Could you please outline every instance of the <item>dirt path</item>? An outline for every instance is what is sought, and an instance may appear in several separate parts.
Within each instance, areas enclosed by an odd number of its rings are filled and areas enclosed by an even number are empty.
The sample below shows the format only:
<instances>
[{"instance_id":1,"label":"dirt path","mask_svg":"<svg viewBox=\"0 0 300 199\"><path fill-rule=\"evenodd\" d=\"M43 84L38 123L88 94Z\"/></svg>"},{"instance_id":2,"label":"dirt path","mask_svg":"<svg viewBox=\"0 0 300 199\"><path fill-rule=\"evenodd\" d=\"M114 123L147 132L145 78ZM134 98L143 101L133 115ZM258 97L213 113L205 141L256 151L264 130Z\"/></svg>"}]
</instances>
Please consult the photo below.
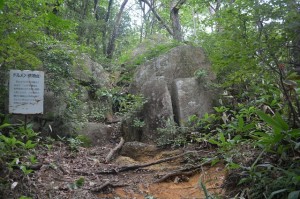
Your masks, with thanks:
<instances>
[{"instance_id":1,"label":"dirt path","mask_svg":"<svg viewBox=\"0 0 300 199\"><path fill-rule=\"evenodd\" d=\"M219 164L212 167L206 166L201 167L197 172L189 175L178 175L170 177L165 182L155 183L159 178L175 170L182 168L187 165L184 163L184 157L145 168L112 174L99 174L99 171L106 171L123 166L140 164L154 161L174 154L173 150L159 152L155 157L144 157L139 160L134 160L128 157L120 156L115 159L109 164L105 164L105 158L109 151L113 146L85 148L79 148L78 152L71 152L65 144L58 142L49 149L43 146L39 149L37 158L42 165L39 169L21 182L22 186L16 187L7 198L14 198L15 193L23 193L34 198L68 199L83 198L89 199L102 198L140 199L149 198L166 199L205 198L204 194L199 184L200 179L204 182L208 191L215 194L222 195L223 191L221 186L225 177L225 170L223 165Z\"/></svg>"}]
</instances>

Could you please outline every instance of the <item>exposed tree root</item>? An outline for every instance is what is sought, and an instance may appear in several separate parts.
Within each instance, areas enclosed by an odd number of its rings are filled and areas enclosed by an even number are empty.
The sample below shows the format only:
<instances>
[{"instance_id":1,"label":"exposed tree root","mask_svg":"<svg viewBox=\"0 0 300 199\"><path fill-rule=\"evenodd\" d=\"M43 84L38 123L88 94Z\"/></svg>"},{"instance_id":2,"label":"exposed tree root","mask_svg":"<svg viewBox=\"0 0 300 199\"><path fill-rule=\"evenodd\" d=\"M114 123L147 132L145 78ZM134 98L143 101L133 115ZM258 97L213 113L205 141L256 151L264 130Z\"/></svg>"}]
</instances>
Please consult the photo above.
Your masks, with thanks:
<instances>
[{"instance_id":1,"label":"exposed tree root","mask_svg":"<svg viewBox=\"0 0 300 199\"><path fill-rule=\"evenodd\" d=\"M158 183L166 181L173 177L180 176L190 176L197 172L198 170L199 172L199 168L191 171L184 172L179 170L175 171L172 172L165 175L159 179L154 182L157 183Z\"/></svg>"},{"instance_id":2,"label":"exposed tree root","mask_svg":"<svg viewBox=\"0 0 300 199\"><path fill-rule=\"evenodd\" d=\"M197 151L187 151L189 152L182 153L182 154L171 157L166 158L162 159L152 162L143 164L139 164L126 166L121 167L103 171L96 172L96 174L115 174L121 172L133 170L141 168L143 168L158 164L165 162L166 162L179 158L188 154L195 153L197 153Z\"/></svg>"},{"instance_id":3,"label":"exposed tree root","mask_svg":"<svg viewBox=\"0 0 300 199\"><path fill-rule=\"evenodd\" d=\"M123 145L125 141L122 136L121 139L119 143L115 148L111 149L109 153L106 157L105 159L105 163L108 163L116 153L120 150Z\"/></svg>"},{"instance_id":4,"label":"exposed tree root","mask_svg":"<svg viewBox=\"0 0 300 199\"><path fill-rule=\"evenodd\" d=\"M109 181L106 182L100 186L98 187L96 187L90 190L93 192L100 192L109 187L113 187L113 188L117 187L121 187L128 186L128 184L114 184Z\"/></svg>"},{"instance_id":5,"label":"exposed tree root","mask_svg":"<svg viewBox=\"0 0 300 199\"><path fill-rule=\"evenodd\" d=\"M194 167L185 168L173 171L165 175L159 179L154 182L157 183L158 183L166 181L171 178L177 176L183 175L184 176L190 176L197 172L201 169L201 167L211 163L211 161L207 161L203 163L198 165L192 166Z\"/></svg>"}]
</instances>

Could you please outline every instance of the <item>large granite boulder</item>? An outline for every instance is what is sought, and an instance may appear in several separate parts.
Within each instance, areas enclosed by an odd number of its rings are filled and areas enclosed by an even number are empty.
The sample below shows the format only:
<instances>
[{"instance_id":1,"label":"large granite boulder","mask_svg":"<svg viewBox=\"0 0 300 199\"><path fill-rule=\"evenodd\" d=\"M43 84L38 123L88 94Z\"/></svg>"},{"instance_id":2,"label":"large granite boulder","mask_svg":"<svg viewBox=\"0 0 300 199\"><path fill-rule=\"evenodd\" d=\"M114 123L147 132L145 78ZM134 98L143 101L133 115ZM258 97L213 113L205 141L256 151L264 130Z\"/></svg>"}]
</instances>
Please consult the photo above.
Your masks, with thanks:
<instances>
[{"instance_id":1,"label":"large granite boulder","mask_svg":"<svg viewBox=\"0 0 300 199\"><path fill-rule=\"evenodd\" d=\"M161 128L165 127L165 121L170 118L173 119L173 111L172 106L171 95L167 86L167 84L163 77L154 77L154 78L146 82L143 86L140 93L147 97L147 101L143 108L142 112L134 116L123 121L122 128L123 133L126 141L139 141L149 143L151 143L158 138L157 128ZM133 120L138 118L143 120L145 125L140 128L134 127Z\"/></svg>"},{"instance_id":2,"label":"large granite boulder","mask_svg":"<svg viewBox=\"0 0 300 199\"><path fill-rule=\"evenodd\" d=\"M179 46L172 49L167 53L147 62L139 67L135 74L132 84L130 86L130 93L140 93L142 88L145 83L154 78L159 76L163 76L167 84L169 90L171 89L173 81L178 78L186 78L193 77L195 72L199 69L207 70L208 75L208 79L214 79L214 74L210 70L210 64L206 57L202 48L191 46L186 45L182 46Z\"/></svg>"},{"instance_id":3,"label":"large granite boulder","mask_svg":"<svg viewBox=\"0 0 300 199\"><path fill-rule=\"evenodd\" d=\"M187 122L188 117L192 115L196 115L199 117L203 117L205 113L212 112L212 104L214 93L212 90L207 88L206 85L201 85L198 80L194 77L190 78L183 78L175 79L173 84L172 93L172 101L174 114L176 122L182 126Z\"/></svg>"},{"instance_id":4,"label":"large granite boulder","mask_svg":"<svg viewBox=\"0 0 300 199\"><path fill-rule=\"evenodd\" d=\"M59 87L55 88L51 85L51 79L53 74L49 73L45 73L45 83L44 106L44 114L34 116L35 124L34 123L35 130L41 131L45 133L53 135L53 136L58 135L62 136L71 135L77 132L81 132L84 124L89 121L95 121L89 119L95 115L96 110L106 110L110 111L111 107L111 103L104 100L101 101L94 96L97 89L110 87L109 75L101 65L91 59L88 55L83 54L75 60L74 65L70 66L70 77L66 78L60 79ZM104 116L107 113L103 113Z\"/></svg>"},{"instance_id":5,"label":"large granite boulder","mask_svg":"<svg viewBox=\"0 0 300 199\"><path fill-rule=\"evenodd\" d=\"M90 140L92 145L95 146L104 146L108 144L109 144L109 140L111 136L111 133L112 129L108 126L104 124L90 122L85 124L84 131L83 130L80 134L85 136Z\"/></svg>"},{"instance_id":6,"label":"large granite boulder","mask_svg":"<svg viewBox=\"0 0 300 199\"><path fill-rule=\"evenodd\" d=\"M158 136L157 129L160 128L164 128L166 120L170 118L173 119L173 114L171 96L164 77L160 76L161 77L155 77L145 83L142 87L141 93L147 98L147 102L144 106L142 119L143 117L145 124L143 128L143 132L148 132L143 134L140 141L145 142L150 142L154 140L157 140Z\"/></svg>"},{"instance_id":7,"label":"large granite boulder","mask_svg":"<svg viewBox=\"0 0 300 199\"><path fill-rule=\"evenodd\" d=\"M132 83L128 91L133 94L142 94L148 101L141 112L136 116L144 120L145 126L136 133L128 120L122 126L124 136L127 141L140 141L150 143L156 142L159 137L158 129L166 127L166 121L174 119L179 125L183 125L189 116L195 114L201 117L207 112L212 111L212 100L213 96L206 85L215 78L210 69L210 64L206 57L202 48L185 45L173 48L167 53L147 62L139 67L136 72ZM205 77L199 82L195 77L195 72L200 70L205 72ZM138 136L131 136L135 134Z\"/></svg>"},{"instance_id":8,"label":"large granite boulder","mask_svg":"<svg viewBox=\"0 0 300 199\"><path fill-rule=\"evenodd\" d=\"M109 75L104 69L101 64L98 63L92 60L88 55L84 54L81 55L81 56L75 64L72 75L73 73L74 78L80 81L84 84L93 84L93 86L99 87L110 86Z\"/></svg>"}]
</instances>

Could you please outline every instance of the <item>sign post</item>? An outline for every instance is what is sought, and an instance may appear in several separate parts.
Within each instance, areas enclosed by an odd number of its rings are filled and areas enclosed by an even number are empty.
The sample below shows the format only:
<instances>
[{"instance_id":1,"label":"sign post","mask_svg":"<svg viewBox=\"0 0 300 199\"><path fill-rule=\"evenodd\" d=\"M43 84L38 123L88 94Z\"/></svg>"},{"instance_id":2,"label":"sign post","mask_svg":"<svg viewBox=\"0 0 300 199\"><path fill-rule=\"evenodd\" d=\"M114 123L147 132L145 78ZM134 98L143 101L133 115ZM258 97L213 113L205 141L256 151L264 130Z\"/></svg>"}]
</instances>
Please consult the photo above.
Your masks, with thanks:
<instances>
[{"instance_id":1,"label":"sign post","mask_svg":"<svg viewBox=\"0 0 300 199\"><path fill-rule=\"evenodd\" d=\"M9 112L15 114L21 114L25 115L25 129L27 124L27 114L43 114L44 90L44 72L40 71L18 70L10 70L9 91Z\"/></svg>"}]
</instances>

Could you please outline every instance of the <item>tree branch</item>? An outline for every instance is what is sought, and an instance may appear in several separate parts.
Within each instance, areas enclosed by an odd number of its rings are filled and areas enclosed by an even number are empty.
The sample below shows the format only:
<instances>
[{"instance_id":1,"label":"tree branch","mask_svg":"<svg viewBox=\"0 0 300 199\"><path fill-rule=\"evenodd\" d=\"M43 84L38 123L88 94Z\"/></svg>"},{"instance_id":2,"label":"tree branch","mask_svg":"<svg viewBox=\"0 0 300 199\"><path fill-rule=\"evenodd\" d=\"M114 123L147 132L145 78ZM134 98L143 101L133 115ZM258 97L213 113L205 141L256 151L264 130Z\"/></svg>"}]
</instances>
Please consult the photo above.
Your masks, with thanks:
<instances>
[{"instance_id":1,"label":"tree branch","mask_svg":"<svg viewBox=\"0 0 300 199\"><path fill-rule=\"evenodd\" d=\"M139 0L147 4L150 9L159 22L161 22L161 23L165 28L168 32L169 34L173 36L173 31L171 29L164 21L155 10L153 6L150 4L148 0Z\"/></svg>"},{"instance_id":2,"label":"tree branch","mask_svg":"<svg viewBox=\"0 0 300 199\"><path fill-rule=\"evenodd\" d=\"M171 10L174 9L175 9L179 10L182 5L187 1L185 0L181 0L177 1L177 3L173 6L171 6Z\"/></svg>"}]
</instances>

